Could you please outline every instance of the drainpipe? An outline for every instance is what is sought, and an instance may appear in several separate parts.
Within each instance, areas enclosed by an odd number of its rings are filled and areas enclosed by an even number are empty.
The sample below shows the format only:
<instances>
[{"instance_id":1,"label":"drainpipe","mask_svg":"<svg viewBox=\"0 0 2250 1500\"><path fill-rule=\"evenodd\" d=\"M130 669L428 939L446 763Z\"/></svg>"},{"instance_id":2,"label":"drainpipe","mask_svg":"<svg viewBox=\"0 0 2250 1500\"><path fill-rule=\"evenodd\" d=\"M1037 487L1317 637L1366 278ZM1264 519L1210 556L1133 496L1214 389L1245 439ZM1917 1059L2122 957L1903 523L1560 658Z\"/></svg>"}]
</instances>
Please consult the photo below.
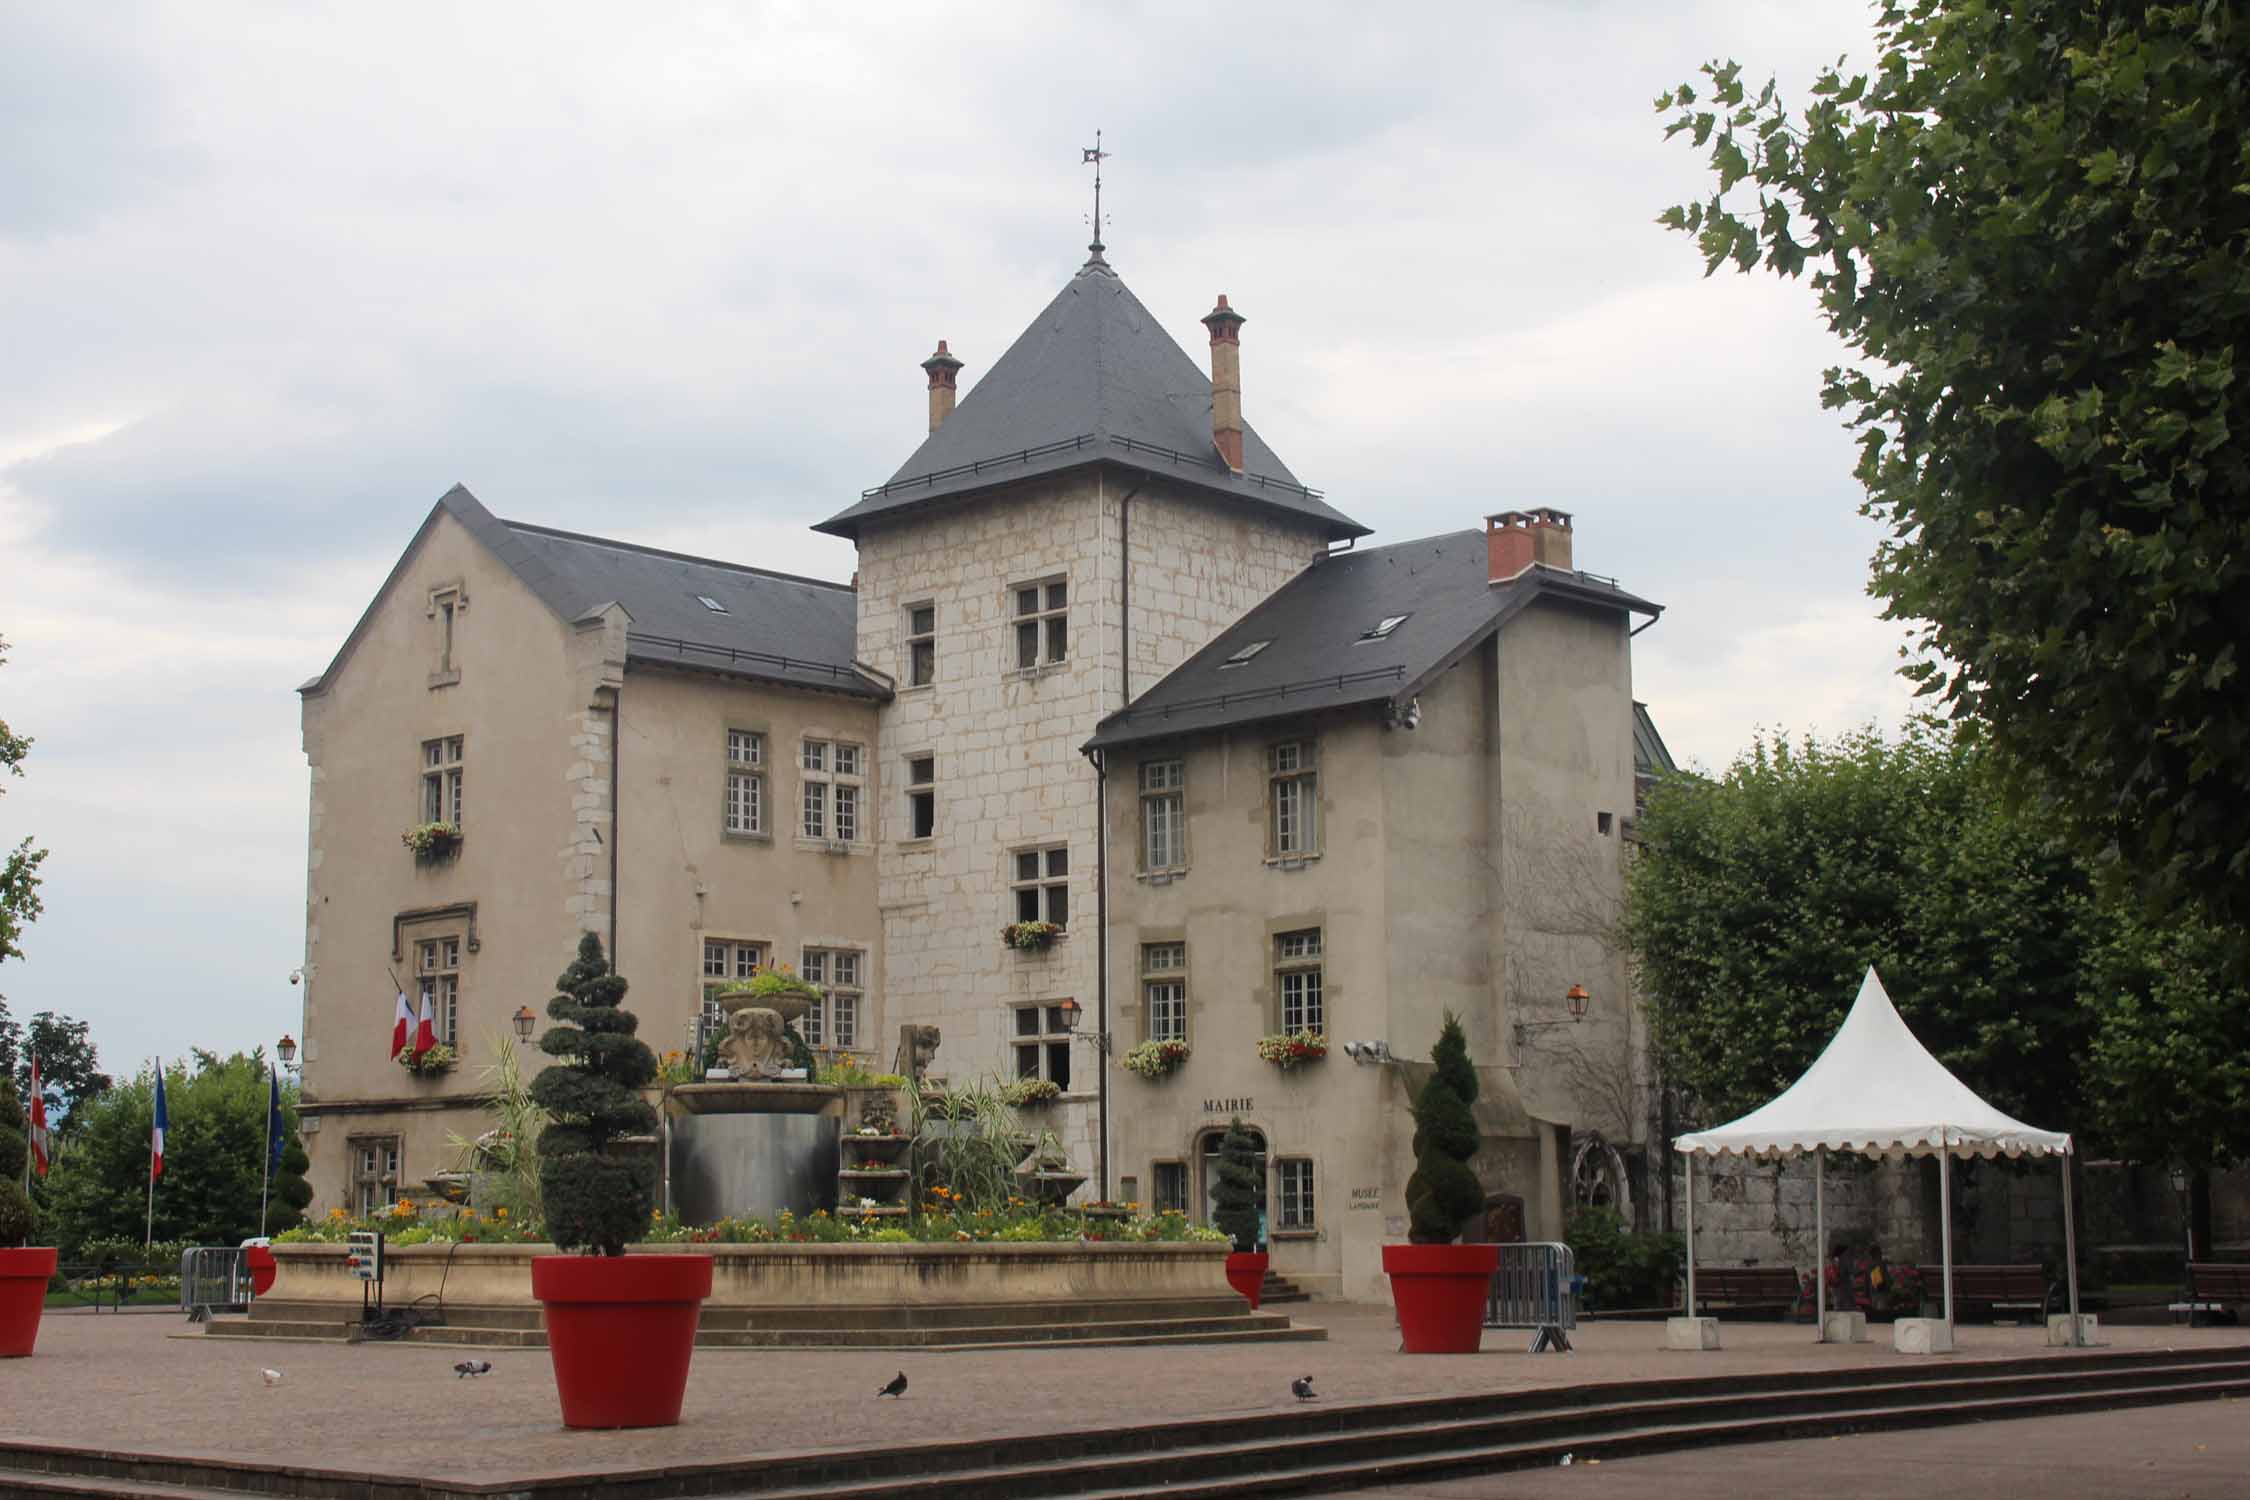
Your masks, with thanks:
<instances>
[{"instance_id":1,"label":"drainpipe","mask_svg":"<svg viewBox=\"0 0 2250 1500\"><path fill-rule=\"evenodd\" d=\"M612 815L612 830L609 840L609 916L611 932L609 955L612 973L621 969L621 935L619 925L619 840L621 825L621 809L619 804L620 766L622 747L622 671L618 683L612 691L612 749L609 792Z\"/></svg>"},{"instance_id":2,"label":"drainpipe","mask_svg":"<svg viewBox=\"0 0 2250 1500\"><path fill-rule=\"evenodd\" d=\"M1097 776L1097 1035L1100 1039L1097 1049L1097 1177L1098 1199L1107 1202L1110 1196L1109 1153L1110 1128L1109 1067L1110 1014L1109 1005L1106 828L1106 764L1102 752L1089 752Z\"/></svg>"}]
</instances>

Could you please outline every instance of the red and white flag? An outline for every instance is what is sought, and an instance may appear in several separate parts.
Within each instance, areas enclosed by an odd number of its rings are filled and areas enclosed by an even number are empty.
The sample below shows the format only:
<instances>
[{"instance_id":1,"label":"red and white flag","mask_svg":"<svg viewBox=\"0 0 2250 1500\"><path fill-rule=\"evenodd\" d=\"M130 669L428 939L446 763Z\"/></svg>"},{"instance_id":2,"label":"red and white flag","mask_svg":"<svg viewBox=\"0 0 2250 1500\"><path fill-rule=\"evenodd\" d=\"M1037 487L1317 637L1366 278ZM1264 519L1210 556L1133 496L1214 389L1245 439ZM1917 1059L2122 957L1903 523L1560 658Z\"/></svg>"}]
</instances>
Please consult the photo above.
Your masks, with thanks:
<instances>
[{"instance_id":1,"label":"red and white flag","mask_svg":"<svg viewBox=\"0 0 2250 1500\"><path fill-rule=\"evenodd\" d=\"M436 1045L432 999L426 992L421 998L420 1010L414 1038L414 1051L417 1056L428 1051Z\"/></svg>"},{"instance_id":2,"label":"red and white flag","mask_svg":"<svg viewBox=\"0 0 2250 1500\"><path fill-rule=\"evenodd\" d=\"M33 1164L41 1178L48 1174L50 1161L50 1140L42 1085L35 1053L30 1060L30 1072L28 1114L28 1132Z\"/></svg>"},{"instance_id":3,"label":"red and white flag","mask_svg":"<svg viewBox=\"0 0 2250 1500\"><path fill-rule=\"evenodd\" d=\"M413 1016L402 988L397 995L393 1029L391 1039L390 1056L395 1058L406 1049L413 1026Z\"/></svg>"}]
</instances>

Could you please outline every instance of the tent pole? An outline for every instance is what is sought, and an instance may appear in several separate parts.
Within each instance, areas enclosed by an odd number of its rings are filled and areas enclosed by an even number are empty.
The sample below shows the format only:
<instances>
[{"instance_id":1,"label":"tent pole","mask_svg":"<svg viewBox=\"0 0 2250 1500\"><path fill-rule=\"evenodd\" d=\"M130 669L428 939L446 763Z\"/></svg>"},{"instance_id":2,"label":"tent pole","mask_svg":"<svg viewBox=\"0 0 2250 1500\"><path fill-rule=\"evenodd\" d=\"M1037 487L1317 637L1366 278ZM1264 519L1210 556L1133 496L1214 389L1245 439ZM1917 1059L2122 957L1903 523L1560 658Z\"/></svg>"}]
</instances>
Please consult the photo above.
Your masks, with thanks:
<instances>
[{"instance_id":1,"label":"tent pole","mask_svg":"<svg viewBox=\"0 0 2250 1500\"><path fill-rule=\"evenodd\" d=\"M2075 1249L2075 1229L2071 1172L2073 1156L2066 1152L2059 1155L2062 1172L2062 1201L2065 1220L2066 1272L2072 1347L2079 1345L2079 1293Z\"/></svg>"},{"instance_id":2,"label":"tent pole","mask_svg":"<svg viewBox=\"0 0 2250 1500\"><path fill-rule=\"evenodd\" d=\"M1694 1183L1693 1178L1695 1154L1687 1153L1684 1165L1685 1187L1684 1201L1685 1207L1686 1271L1684 1316L1691 1318L1695 1317L1695 1282Z\"/></svg>"},{"instance_id":3,"label":"tent pole","mask_svg":"<svg viewBox=\"0 0 2250 1500\"><path fill-rule=\"evenodd\" d=\"M1827 1252L1824 1222L1825 1147L1815 1147L1815 1196L1816 1218L1815 1266L1817 1342L1827 1342L1826 1305L1825 1291L1826 1285Z\"/></svg>"},{"instance_id":4,"label":"tent pole","mask_svg":"<svg viewBox=\"0 0 2250 1500\"><path fill-rule=\"evenodd\" d=\"M1952 1331L1954 1319L1950 1217L1950 1151L1946 1143L1944 1128L1940 1128L1941 1223L1941 1244L1944 1281L1944 1314L1949 1337Z\"/></svg>"}]
</instances>

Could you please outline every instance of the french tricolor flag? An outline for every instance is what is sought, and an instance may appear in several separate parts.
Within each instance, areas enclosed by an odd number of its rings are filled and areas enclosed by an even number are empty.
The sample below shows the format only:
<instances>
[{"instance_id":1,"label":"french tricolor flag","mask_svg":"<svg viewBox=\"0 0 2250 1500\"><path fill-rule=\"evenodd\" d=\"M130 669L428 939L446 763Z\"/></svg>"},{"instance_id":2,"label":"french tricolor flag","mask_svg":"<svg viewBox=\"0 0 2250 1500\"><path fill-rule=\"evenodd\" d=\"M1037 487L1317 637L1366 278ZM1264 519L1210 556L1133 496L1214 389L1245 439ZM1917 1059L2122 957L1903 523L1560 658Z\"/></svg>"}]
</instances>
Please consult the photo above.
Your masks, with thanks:
<instances>
[{"instance_id":1,"label":"french tricolor flag","mask_svg":"<svg viewBox=\"0 0 2250 1500\"><path fill-rule=\"evenodd\" d=\"M150 1174L152 1184L163 1176L165 1137L168 1126L168 1111L164 1075L160 1061L156 1073L153 1119L151 1135L151 1159Z\"/></svg>"},{"instance_id":2,"label":"french tricolor flag","mask_svg":"<svg viewBox=\"0 0 2250 1500\"><path fill-rule=\"evenodd\" d=\"M402 988L397 994L393 1028L389 1055L394 1059L407 1048L409 1038L414 1026L414 1016Z\"/></svg>"}]
</instances>

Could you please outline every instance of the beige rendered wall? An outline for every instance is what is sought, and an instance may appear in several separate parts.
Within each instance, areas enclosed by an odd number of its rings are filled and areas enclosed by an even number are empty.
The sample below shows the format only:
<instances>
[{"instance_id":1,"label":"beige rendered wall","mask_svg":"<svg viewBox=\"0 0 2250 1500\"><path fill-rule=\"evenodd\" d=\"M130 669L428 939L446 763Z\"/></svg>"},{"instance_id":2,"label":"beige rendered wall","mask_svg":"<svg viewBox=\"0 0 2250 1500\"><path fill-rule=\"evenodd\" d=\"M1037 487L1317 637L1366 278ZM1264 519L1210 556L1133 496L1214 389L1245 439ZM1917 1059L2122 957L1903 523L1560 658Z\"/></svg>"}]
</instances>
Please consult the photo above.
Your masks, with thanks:
<instances>
[{"instance_id":1,"label":"beige rendered wall","mask_svg":"<svg viewBox=\"0 0 2250 1500\"><path fill-rule=\"evenodd\" d=\"M1519 1053L1504 1023L1501 1033L1527 1105L1535 1117L1593 1128L1620 1143L1639 1139L1644 1125L1645 1045L1632 995L1630 966L1613 930L1623 908L1624 823L1633 808L1630 647L1624 617L1607 612L1543 599L1505 627L1495 661L1498 772L1491 816L1498 838L1494 970L1500 976L1502 1023L1563 1022L1530 1031ZM1591 996L1584 1022L1569 1024L1564 996L1572 984L1582 984Z\"/></svg>"},{"instance_id":2,"label":"beige rendered wall","mask_svg":"<svg viewBox=\"0 0 2250 1500\"><path fill-rule=\"evenodd\" d=\"M633 983L629 1002L641 1019L640 1036L658 1052L683 1048L701 998L704 938L759 942L776 959L797 965L806 946L862 949L864 990L858 1051L888 1067L896 1035L886 1038L882 1022L882 957L876 898L875 813L889 789L876 745L877 715L873 701L712 675L640 667L628 670L623 694L618 821L620 968ZM870 765L862 787L862 835L846 854L799 836L799 746L806 737L862 745ZM765 734L765 835L752 838L723 831L727 731L753 730Z\"/></svg>"},{"instance_id":3,"label":"beige rendered wall","mask_svg":"<svg viewBox=\"0 0 2250 1500\"><path fill-rule=\"evenodd\" d=\"M934 1022L944 1034L936 1071L959 1082L1012 1070L1009 1036L1016 1005L1072 998L1092 1008L1095 974L1096 777L1078 748L1123 700L1120 546L1130 546L1133 684L1144 689L1300 569L1322 544L1312 527L1255 520L1140 478L1095 468L1014 487L977 500L868 529L859 542L860 658L901 682L882 715L880 893L887 959L887 1024ZM1060 843L1069 846L1071 935L1042 955L1002 948L997 931L1013 917L1008 854L1019 847ZM1015 669L1012 588L1060 577L1070 584L1070 651L1065 663L1024 673ZM1070 1099L1049 1118L1081 1168L1094 1169L1094 1049L1076 1046ZM932 839L906 840L905 765L921 754L937 758L937 827ZM937 608L936 682L925 688L907 686L906 609L924 602Z\"/></svg>"},{"instance_id":4,"label":"beige rendered wall","mask_svg":"<svg viewBox=\"0 0 2250 1500\"><path fill-rule=\"evenodd\" d=\"M1324 1293L1363 1294L1347 1280L1345 1247L1368 1219L1379 1244L1381 1209L1351 1207L1390 1181L1401 1145L1382 1127L1388 1070L1354 1064L1340 1049L1343 1039L1386 1035L1388 910L1382 874L1387 825L1380 789L1386 734L1371 719L1335 714L1120 755L1111 764L1110 835L1113 842L1111 989L1115 1055L1145 1039L1138 949L1146 942L1186 942L1189 1060L1167 1080L1147 1081L1119 1069L1112 1082L1116 1174L1135 1176L1141 1197L1150 1194L1155 1161L1185 1161L1195 1215L1203 1217L1202 1138L1237 1114L1265 1135L1270 1157L1309 1157L1314 1161L1316 1229L1307 1236L1273 1235L1273 1268ZM1274 935L1317 925L1324 933L1324 1004L1334 1051L1321 1061L1283 1072L1256 1056L1256 1041L1279 1028L1272 961ZM1267 859L1266 747L1309 731L1317 741L1320 764L1320 856L1289 866ZM1161 884L1139 875L1137 770L1142 758L1184 760L1188 870Z\"/></svg>"},{"instance_id":5,"label":"beige rendered wall","mask_svg":"<svg viewBox=\"0 0 2250 1500\"><path fill-rule=\"evenodd\" d=\"M402 1176L412 1184L451 1165L443 1134L475 1120L465 1107L495 1036L514 1037L507 1018L560 969L579 928L570 904L584 889L566 851L576 842L571 772L584 761L585 695L571 673L573 634L452 518L440 512L328 685L303 700L303 741L312 779L308 860L303 1079L316 1210L340 1203L347 1136L364 1132L405 1136ZM403 912L475 903L475 945L464 945L460 978L460 1068L434 1079L417 1079L389 1059L394 973L411 990L414 933L468 932L466 917L446 917L410 932L394 953L394 920ZM450 861L419 866L399 835L421 820L421 743L451 734L464 736L463 846ZM438 687L439 626L430 614L431 590L459 585L468 599L456 622L453 658L460 680Z\"/></svg>"}]
</instances>

